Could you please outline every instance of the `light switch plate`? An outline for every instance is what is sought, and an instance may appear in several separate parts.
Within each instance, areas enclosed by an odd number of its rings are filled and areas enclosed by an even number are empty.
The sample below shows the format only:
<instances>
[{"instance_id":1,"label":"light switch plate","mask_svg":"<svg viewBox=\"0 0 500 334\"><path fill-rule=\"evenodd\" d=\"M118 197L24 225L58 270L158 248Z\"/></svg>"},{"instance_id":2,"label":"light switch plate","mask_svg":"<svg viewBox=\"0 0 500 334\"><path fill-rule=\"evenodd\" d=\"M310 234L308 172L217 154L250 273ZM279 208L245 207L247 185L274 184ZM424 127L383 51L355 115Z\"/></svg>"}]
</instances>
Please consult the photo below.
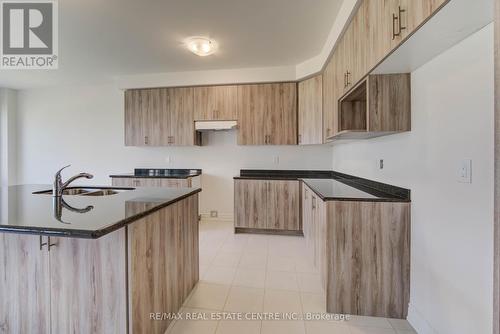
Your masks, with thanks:
<instances>
[{"instance_id":1,"label":"light switch plate","mask_svg":"<svg viewBox=\"0 0 500 334\"><path fill-rule=\"evenodd\" d=\"M460 161L460 163L458 173L458 182L463 183L472 183L472 160L468 159L467 159Z\"/></svg>"}]
</instances>

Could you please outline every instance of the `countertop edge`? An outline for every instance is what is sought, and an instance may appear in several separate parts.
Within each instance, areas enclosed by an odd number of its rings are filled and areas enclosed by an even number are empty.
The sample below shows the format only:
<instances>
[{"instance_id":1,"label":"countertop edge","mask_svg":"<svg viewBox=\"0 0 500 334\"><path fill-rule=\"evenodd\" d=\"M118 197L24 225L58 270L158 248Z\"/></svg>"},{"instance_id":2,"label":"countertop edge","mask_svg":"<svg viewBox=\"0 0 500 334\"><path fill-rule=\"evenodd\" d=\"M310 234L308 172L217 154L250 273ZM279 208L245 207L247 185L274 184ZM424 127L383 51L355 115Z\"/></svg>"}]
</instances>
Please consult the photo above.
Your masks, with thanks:
<instances>
[{"instance_id":1,"label":"countertop edge","mask_svg":"<svg viewBox=\"0 0 500 334\"><path fill-rule=\"evenodd\" d=\"M113 232L151 214L168 206L203 191L201 188L195 188L194 190L169 201L160 204L150 209L117 222L113 223L109 226L105 228L97 230L63 230L51 228L46 228L34 226L24 226L20 227L5 225L0 225L0 233L7 233L24 234L59 237L65 237L85 239L96 239Z\"/></svg>"},{"instance_id":2,"label":"countertop edge","mask_svg":"<svg viewBox=\"0 0 500 334\"><path fill-rule=\"evenodd\" d=\"M141 175L137 175L129 174L123 175L117 174L109 175L110 178L143 178L162 179L186 179L199 176L202 175L201 173L196 175L175 176L157 176Z\"/></svg>"}]
</instances>

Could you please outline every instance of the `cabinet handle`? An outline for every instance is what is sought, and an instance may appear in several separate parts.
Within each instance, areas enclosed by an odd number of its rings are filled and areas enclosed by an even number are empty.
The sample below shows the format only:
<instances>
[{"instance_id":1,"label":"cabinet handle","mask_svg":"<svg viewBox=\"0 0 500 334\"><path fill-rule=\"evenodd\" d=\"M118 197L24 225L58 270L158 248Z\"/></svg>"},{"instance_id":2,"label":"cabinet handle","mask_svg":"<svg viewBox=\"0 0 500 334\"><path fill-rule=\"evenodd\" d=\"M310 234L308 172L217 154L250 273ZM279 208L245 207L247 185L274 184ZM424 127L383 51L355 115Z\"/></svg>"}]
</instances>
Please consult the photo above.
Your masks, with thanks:
<instances>
[{"instance_id":1,"label":"cabinet handle","mask_svg":"<svg viewBox=\"0 0 500 334\"><path fill-rule=\"evenodd\" d=\"M51 243L50 238L49 236L48 239L48 243L47 241L48 249L49 253L51 248L52 247L58 246L57 245L57 243Z\"/></svg>"},{"instance_id":2,"label":"cabinet handle","mask_svg":"<svg viewBox=\"0 0 500 334\"><path fill-rule=\"evenodd\" d=\"M347 88L350 84L351 85L349 78L351 74L348 70L346 74L346 78Z\"/></svg>"},{"instance_id":3,"label":"cabinet handle","mask_svg":"<svg viewBox=\"0 0 500 334\"><path fill-rule=\"evenodd\" d=\"M40 234L39 238L39 242L40 250L41 251L43 250L43 246L47 245L47 242L44 243L42 239L43 238Z\"/></svg>"},{"instance_id":4,"label":"cabinet handle","mask_svg":"<svg viewBox=\"0 0 500 334\"><path fill-rule=\"evenodd\" d=\"M402 9L400 5L398 8L399 15L398 13L399 21L399 34L401 34L402 30L406 30L408 28L405 26L403 26L402 21L402 14L406 12L406 10Z\"/></svg>"},{"instance_id":5,"label":"cabinet handle","mask_svg":"<svg viewBox=\"0 0 500 334\"><path fill-rule=\"evenodd\" d=\"M305 198L307 201L308 197L308 192L306 188L304 191L305 195Z\"/></svg>"},{"instance_id":6,"label":"cabinet handle","mask_svg":"<svg viewBox=\"0 0 500 334\"><path fill-rule=\"evenodd\" d=\"M302 143L302 136L300 133L298 136L298 142L301 143Z\"/></svg>"},{"instance_id":7,"label":"cabinet handle","mask_svg":"<svg viewBox=\"0 0 500 334\"><path fill-rule=\"evenodd\" d=\"M312 208L313 210L316 209L316 197L313 196L312 199Z\"/></svg>"},{"instance_id":8,"label":"cabinet handle","mask_svg":"<svg viewBox=\"0 0 500 334\"><path fill-rule=\"evenodd\" d=\"M402 30L408 29L407 28L407 27L402 25L402 14L406 12L406 10L402 9L400 5L398 8L398 13L397 17L396 14L393 14L393 38L391 39L395 40L397 36L398 37L401 36ZM396 31L396 21L398 21L398 31Z\"/></svg>"},{"instance_id":9,"label":"cabinet handle","mask_svg":"<svg viewBox=\"0 0 500 334\"><path fill-rule=\"evenodd\" d=\"M344 88L348 87L347 86L346 81L347 83L346 77L346 73L344 73Z\"/></svg>"},{"instance_id":10,"label":"cabinet handle","mask_svg":"<svg viewBox=\"0 0 500 334\"><path fill-rule=\"evenodd\" d=\"M148 136L145 136L144 139L144 144L148 145L149 144L149 140Z\"/></svg>"}]
</instances>

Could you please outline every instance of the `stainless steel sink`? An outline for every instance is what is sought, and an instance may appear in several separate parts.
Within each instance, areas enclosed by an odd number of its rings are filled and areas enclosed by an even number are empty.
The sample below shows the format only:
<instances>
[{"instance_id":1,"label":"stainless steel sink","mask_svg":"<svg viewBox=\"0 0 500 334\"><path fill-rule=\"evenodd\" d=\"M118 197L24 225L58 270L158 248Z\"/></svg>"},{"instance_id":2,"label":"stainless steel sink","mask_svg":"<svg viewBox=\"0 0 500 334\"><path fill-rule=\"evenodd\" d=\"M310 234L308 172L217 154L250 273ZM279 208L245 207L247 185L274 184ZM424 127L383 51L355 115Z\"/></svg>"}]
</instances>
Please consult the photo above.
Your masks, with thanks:
<instances>
[{"instance_id":1,"label":"stainless steel sink","mask_svg":"<svg viewBox=\"0 0 500 334\"><path fill-rule=\"evenodd\" d=\"M130 190L134 190L136 188L102 188L80 187L74 187L68 188L63 190L62 195L69 196L108 196L118 194L118 193ZM32 193L35 194L52 195L54 191L50 190L45 190Z\"/></svg>"}]
</instances>

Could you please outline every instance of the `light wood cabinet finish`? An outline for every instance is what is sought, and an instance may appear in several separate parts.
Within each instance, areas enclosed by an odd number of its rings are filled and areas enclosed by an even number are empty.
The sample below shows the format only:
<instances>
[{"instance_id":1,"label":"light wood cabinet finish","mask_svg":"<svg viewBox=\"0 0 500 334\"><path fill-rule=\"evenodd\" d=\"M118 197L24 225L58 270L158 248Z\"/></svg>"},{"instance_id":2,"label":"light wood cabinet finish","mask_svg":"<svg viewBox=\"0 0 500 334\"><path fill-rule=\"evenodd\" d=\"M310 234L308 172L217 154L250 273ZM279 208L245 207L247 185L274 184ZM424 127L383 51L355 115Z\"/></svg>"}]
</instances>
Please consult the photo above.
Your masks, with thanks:
<instances>
[{"instance_id":1,"label":"light wood cabinet finish","mask_svg":"<svg viewBox=\"0 0 500 334\"><path fill-rule=\"evenodd\" d=\"M338 102L337 93L338 89L336 83L336 77L335 58L331 58L324 71L322 76L323 80L322 88L323 92L322 96L323 108L323 140L326 144L327 138L331 137L336 132L333 130L337 128L335 114L337 109L336 105Z\"/></svg>"},{"instance_id":2,"label":"light wood cabinet finish","mask_svg":"<svg viewBox=\"0 0 500 334\"><path fill-rule=\"evenodd\" d=\"M195 120L238 120L237 105L237 86L218 86L196 87L194 89L194 104Z\"/></svg>"},{"instance_id":3,"label":"light wood cabinet finish","mask_svg":"<svg viewBox=\"0 0 500 334\"><path fill-rule=\"evenodd\" d=\"M328 259L327 301L327 312L332 313L338 313L395 318L406 318L408 308L410 283L410 208L408 203L361 202L332 201L326 203L327 217L326 240Z\"/></svg>"},{"instance_id":4,"label":"light wood cabinet finish","mask_svg":"<svg viewBox=\"0 0 500 334\"><path fill-rule=\"evenodd\" d=\"M299 181L278 181L274 180L268 182L267 218L267 229L278 230L299 231L301 230L300 221L300 186Z\"/></svg>"},{"instance_id":5,"label":"light wood cabinet finish","mask_svg":"<svg viewBox=\"0 0 500 334\"><path fill-rule=\"evenodd\" d=\"M52 333L114 333L118 334L127 332L127 304L126 281L127 273L125 241L126 237L125 228L119 230L95 240L89 240L73 238L50 238L50 242L55 245L50 248L50 265L51 325Z\"/></svg>"},{"instance_id":6,"label":"light wood cabinet finish","mask_svg":"<svg viewBox=\"0 0 500 334\"><path fill-rule=\"evenodd\" d=\"M0 233L0 289L1 293L0 304L0 333L12 334L23 333L36 333L41 334L50 333L50 282L48 253L40 250L40 236Z\"/></svg>"},{"instance_id":7,"label":"light wood cabinet finish","mask_svg":"<svg viewBox=\"0 0 500 334\"><path fill-rule=\"evenodd\" d=\"M123 228L96 239L91 239L43 237L43 244L48 242L51 246L43 245L39 236L4 233L0 233L0 293L0 333L118 333L164 333L171 321L156 321L149 318L152 312L177 312L198 280L199 275L198 230L198 193L159 210ZM147 209L152 204L133 201L125 204L127 217Z\"/></svg>"},{"instance_id":8,"label":"light wood cabinet finish","mask_svg":"<svg viewBox=\"0 0 500 334\"><path fill-rule=\"evenodd\" d=\"M128 226L129 272L130 326L130 333L165 333L172 320L153 320L149 317L151 312L172 313L177 313L199 278L198 266L199 262L198 239L198 195L194 195L160 210ZM149 205L138 202L129 202L127 206L127 213L132 215L135 211Z\"/></svg>"},{"instance_id":9,"label":"light wood cabinet finish","mask_svg":"<svg viewBox=\"0 0 500 334\"><path fill-rule=\"evenodd\" d=\"M267 217L268 195L268 181L262 180L235 180L234 185L234 197L235 205L234 209L235 215L235 227L240 228L244 228L267 229Z\"/></svg>"},{"instance_id":10,"label":"light wood cabinet finish","mask_svg":"<svg viewBox=\"0 0 500 334\"><path fill-rule=\"evenodd\" d=\"M277 83L273 84L243 85L238 86L238 121L239 125L238 140L238 145L293 145L297 144L297 83Z\"/></svg>"},{"instance_id":11,"label":"light wood cabinet finish","mask_svg":"<svg viewBox=\"0 0 500 334\"><path fill-rule=\"evenodd\" d=\"M410 74L387 74L385 75L370 75L350 92L341 99L339 106L339 131L336 137L339 138L356 138L367 138L385 135L398 132L411 131L411 83Z\"/></svg>"},{"instance_id":12,"label":"light wood cabinet finish","mask_svg":"<svg viewBox=\"0 0 500 334\"><path fill-rule=\"evenodd\" d=\"M125 146L160 146L177 145L182 146L198 144L198 139L195 133L194 126L194 113L193 88L163 88L159 89L150 89L128 90L125 93Z\"/></svg>"},{"instance_id":13,"label":"light wood cabinet finish","mask_svg":"<svg viewBox=\"0 0 500 334\"><path fill-rule=\"evenodd\" d=\"M328 256L326 248L326 204L306 185L302 182L302 221L305 241L308 252L308 256L313 264L320 274L323 289L326 291L327 270L327 258Z\"/></svg>"},{"instance_id":14,"label":"light wood cabinet finish","mask_svg":"<svg viewBox=\"0 0 500 334\"><path fill-rule=\"evenodd\" d=\"M299 181L270 180L236 179L234 186L235 192L234 197L235 209L235 228L239 229L266 230L270 232L288 231L301 232L300 203L300 188Z\"/></svg>"},{"instance_id":15,"label":"light wood cabinet finish","mask_svg":"<svg viewBox=\"0 0 500 334\"><path fill-rule=\"evenodd\" d=\"M112 177L112 185L116 187L158 187L181 188L188 188L192 187L192 178L183 179L163 178L146 178Z\"/></svg>"},{"instance_id":16,"label":"light wood cabinet finish","mask_svg":"<svg viewBox=\"0 0 500 334\"><path fill-rule=\"evenodd\" d=\"M322 88L323 80L322 75L318 75L302 82L298 83L298 102L298 124L299 128L298 141L299 145L323 144L323 110L322 106L323 96L322 97L323 87Z\"/></svg>"}]
</instances>

